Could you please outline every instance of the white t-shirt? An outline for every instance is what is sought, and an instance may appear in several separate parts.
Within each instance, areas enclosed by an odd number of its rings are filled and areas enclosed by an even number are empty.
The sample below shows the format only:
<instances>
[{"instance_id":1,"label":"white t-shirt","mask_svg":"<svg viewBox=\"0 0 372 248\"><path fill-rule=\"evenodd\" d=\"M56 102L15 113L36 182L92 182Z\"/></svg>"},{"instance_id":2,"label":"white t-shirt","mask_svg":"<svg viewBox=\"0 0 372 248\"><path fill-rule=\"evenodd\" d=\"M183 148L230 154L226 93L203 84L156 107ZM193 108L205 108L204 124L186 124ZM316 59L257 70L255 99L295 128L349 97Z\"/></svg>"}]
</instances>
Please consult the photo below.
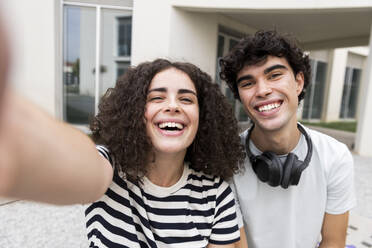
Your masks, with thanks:
<instances>
[{"instance_id":1,"label":"white t-shirt","mask_svg":"<svg viewBox=\"0 0 372 248\"><path fill-rule=\"evenodd\" d=\"M313 145L313 153L309 166L303 171L298 185L284 189L280 187L273 187L259 180L253 170L249 158L245 159L245 172L235 176L231 185L236 196L239 227L243 227L243 216L249 248L275 248L279 247L292 248L315 248L319 242L324 213L335 214L341 214L347 212L357 204L354 192L353 171L353 162L351 154L346 146L331 137L305 127L306 132L310 135ZM303 134L293 152L303 161L307 153L307 144ZM262 153L250 140L250 147L252 154L257 155ZM244 144L248 130L240 135ZM287 155L283 155L280 159L284 161Z\"/></svg>"}]
</instances>

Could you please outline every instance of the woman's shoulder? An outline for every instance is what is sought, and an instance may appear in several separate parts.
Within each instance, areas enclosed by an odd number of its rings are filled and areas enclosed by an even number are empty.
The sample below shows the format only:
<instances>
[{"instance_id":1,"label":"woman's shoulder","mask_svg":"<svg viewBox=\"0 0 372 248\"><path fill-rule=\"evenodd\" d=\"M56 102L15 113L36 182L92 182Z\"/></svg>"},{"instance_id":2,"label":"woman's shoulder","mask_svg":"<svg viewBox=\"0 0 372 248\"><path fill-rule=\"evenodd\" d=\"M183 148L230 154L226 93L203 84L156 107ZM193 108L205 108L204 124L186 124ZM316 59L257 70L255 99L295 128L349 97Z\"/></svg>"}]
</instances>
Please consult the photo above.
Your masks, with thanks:
<instances>
[{"instance_id":1,"label":"woman's shoulder","mask_svg":"<svg viewBox=\"0 0 372 248\"><path fill-rule=\"evenodd\" d=\"M192 168L193 167L188 165L189 174L188 177L188 181L194 185L197 185L206 189L217 189L221 187L225 187L229 184L221 178L221 177L208 174L207 174L202 171L196 170Z\"/></svg>"}]
</instances>

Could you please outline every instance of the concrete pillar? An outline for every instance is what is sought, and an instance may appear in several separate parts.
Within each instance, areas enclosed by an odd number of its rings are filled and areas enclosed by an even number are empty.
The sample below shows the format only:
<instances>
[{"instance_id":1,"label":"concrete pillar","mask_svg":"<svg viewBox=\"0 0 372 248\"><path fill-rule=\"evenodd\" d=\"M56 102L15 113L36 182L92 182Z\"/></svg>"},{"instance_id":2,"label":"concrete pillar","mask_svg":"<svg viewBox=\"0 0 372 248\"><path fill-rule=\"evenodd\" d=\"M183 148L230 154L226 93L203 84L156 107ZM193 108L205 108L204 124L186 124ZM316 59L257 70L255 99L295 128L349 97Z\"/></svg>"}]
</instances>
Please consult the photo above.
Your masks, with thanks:
<instances>
[{"instance_id":1,"label":"concrete pillar","mask_svg":"<svg viewBox=\"0 0 372 248\"><path fill-rule=\"evenodd\" d=\"M356 139L355 146L355 151L360 155L372 157L372 113L371 109L372 105L372 24L371 22L370 27L369 52L366 65L364 70L361 87L362 87L361 92L360 101L358 105L358 122Z\"/></svg>"},{"instance_id":2,"label":"concrete pillar","mask_svg":"<svg viewBox=\"0 0 372 248\"><path fill-rule=\"evenodd\" d=\"M325 98L325 104L323 113L322 117L322 121L328 122L335 121L339 120L339 115L341 106L343 89L344 83L345 72L346 68L348 51L345 49L334 49L331 53L329 59L328 82L327 92Z\"/></svg>"},{"instance_id":3,"label":"concrete pillar","mask_svg":"<svg viewBox=\"0 0 372 248\"><path fill-rule=\"evenodd\" d=\"M173 60L190 62L198 66L204 71L210 74L214 79L216 68L217 46L218 26L217 15L211 14L187 12L173 7L170 0L155 1L135 0L133 8L132 56L130 61L134 66L144 61L152 60L159 57Z\"/></svg>"}]
</instances>

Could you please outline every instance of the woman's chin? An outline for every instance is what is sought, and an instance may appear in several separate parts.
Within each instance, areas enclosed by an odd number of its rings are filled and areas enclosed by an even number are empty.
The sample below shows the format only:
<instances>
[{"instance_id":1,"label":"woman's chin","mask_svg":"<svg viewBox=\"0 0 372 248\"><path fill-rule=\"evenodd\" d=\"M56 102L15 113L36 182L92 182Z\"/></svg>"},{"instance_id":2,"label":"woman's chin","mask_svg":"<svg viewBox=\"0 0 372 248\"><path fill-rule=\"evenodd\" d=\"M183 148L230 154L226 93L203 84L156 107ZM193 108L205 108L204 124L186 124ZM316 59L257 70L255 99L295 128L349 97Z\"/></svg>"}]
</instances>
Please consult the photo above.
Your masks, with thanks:
<instances>
[{"instance_id":1,"label":"woman's chin","mask_svg":"<svg viewBox=\"0 0 372 248\"><path fill-rule=\"evenodd\" d=\"M180 146L169 145L165 146L161 146L155 147L155 153L163 154L166 155L166 154L171 156L172 155L182 154L186 154L187 147L183 146Z\"/></svg>"}]
</instances>

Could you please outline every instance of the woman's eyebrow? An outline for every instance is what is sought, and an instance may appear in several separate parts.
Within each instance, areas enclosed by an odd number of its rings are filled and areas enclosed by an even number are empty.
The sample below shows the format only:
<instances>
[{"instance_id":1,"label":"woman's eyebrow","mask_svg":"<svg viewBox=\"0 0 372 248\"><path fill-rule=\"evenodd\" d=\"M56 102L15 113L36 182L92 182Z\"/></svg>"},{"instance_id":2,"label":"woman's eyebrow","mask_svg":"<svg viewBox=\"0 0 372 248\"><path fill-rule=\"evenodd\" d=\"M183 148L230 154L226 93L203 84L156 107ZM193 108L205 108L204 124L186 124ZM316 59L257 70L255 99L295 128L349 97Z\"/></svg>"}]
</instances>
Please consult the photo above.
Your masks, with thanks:
<instances>
[{"instance_id":1,"label":"woman's eyebrow","mask_svg":"<svg viewBox=\"0 0 372 248\"><path fill-rule=\"evenodd\" d=\"M180 94L190 93L196 96L196 92L193 91L188 89L179 89L178 92Z\"/></svg>"},{"instance_id":2,"label":"woman's eyebrow","mask_svg":"<svg viewBox=\"0 0 372 248\"><path fill-rule=\"evenodd\" d=\"M148 93L155 91L162 92L167 92L167 89L163 87L159 88L155 88L148 90Z\"/></svg>"},{"instance_id":3,"label":"woman's eyebrow","mask_svg":"<svg viewBox=\"0 0 372 248\"><path fill-rule=\"evenodd\" d=\"M289 69L285 66L280 64L276 64L276 65L271 66L267 68L264 70L264 74L267 74L276 69L287 69L285 70Z\"/></svg>"}]
</instances>

